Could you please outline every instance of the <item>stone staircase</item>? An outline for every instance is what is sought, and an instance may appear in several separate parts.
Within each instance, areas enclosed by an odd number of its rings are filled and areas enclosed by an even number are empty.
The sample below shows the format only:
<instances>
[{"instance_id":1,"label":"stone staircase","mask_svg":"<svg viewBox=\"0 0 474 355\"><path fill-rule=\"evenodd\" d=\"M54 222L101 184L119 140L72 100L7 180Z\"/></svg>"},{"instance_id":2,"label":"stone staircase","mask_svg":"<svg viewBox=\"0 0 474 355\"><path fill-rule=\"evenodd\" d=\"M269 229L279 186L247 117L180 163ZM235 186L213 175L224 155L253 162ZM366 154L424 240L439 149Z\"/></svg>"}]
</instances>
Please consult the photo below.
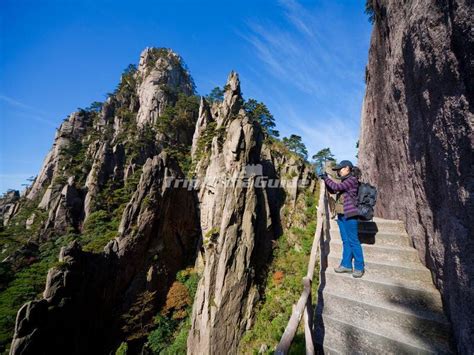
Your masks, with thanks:
<instances>
[{"instance_id":1,"label":"stone staircase","mask_svg":"<svg viewBox=\"0 0 474 355\"><path fill-rule=\"evenodd\" d=\"M450 325L443 312L440 294L432 283L430 271L422 264L406 232L402 221L376 218L369 222L359 222L359 238L362 242L365 261L365 275L357 280L349 273L338 274L332 269L340 264L342 252L342 244L337 223L334 219L330 223L330 237L322 245L321 277L315 316L315 341L318 347L318 352L333 354L361 353L366 354L434 354L453 353Z\"/></svg>"}]
</instances>

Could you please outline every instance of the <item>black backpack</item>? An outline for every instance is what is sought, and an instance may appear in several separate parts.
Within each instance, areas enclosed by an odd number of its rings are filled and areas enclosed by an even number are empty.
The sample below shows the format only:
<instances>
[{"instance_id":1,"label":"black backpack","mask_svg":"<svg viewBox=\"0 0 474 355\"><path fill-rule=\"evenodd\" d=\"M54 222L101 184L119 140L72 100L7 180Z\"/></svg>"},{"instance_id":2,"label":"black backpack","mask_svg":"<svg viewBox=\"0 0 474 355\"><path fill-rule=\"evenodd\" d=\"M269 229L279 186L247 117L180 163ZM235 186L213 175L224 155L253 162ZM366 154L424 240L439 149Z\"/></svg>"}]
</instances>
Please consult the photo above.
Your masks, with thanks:
<instances>
[{"instance_id":1,"label":"black backpack","mask_svg":"<svg viewBox=\"0 0 474 355\"><path fill-rule=\"evenodd\" d=\"M355 197L350 194L349 195L354 203L358 210L358 218L362 220L372 220L374 214L374 210L377 198L377 191L376 187L369 184L370 183L358 182L358 191L357 200L355 200Z\"/></svg>"}]
</instances>

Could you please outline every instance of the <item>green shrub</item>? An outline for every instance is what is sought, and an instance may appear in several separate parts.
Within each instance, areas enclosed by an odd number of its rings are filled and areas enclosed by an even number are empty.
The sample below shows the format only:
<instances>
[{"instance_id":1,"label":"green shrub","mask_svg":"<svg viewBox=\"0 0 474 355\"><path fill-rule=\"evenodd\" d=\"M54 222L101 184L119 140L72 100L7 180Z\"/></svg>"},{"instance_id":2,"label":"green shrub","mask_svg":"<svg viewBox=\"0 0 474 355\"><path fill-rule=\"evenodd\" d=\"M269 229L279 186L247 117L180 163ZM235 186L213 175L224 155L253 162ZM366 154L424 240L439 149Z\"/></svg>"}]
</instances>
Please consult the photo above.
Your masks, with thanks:
<instances>
[{"instance_id":1,"label":"green shrub","mask_svg":"<svg viewBox=\"0 0 474 355\"><path fill-rule=\"evenodd\" d=\"M214 87L208 96L206 96L207 101L211 103L216 102L222 102L224 97L224 90L217 86L218 87Z\"/></svg>"},{"instance_id":2,"label":"green shrub","mask_svg":"<svg viewBox=\"0 0 474 355\"><path fill-rule=\"evenodd\" d=\"M190 317L192 309L192 305L196 292L199 279L199 274L192 268L188 268L178 272L176 276L176 281L184 285L186 288L190 297L190 302L187 308L186 317L182 319L173 319L173 314L163 309L162 312L155 317L155 328L150 332L146 346L151 349L154 354L167 354L171 355L178 354L186 354L187 347L186 343L191 324Z\"/></svg>"},{"instance_id":3,"label":"green shrub","mask_svg":"<svg viewBox=\"0 0 474 355\"><path fill-rule=\"evenodd\" d=\"M114 238L117 234L118 227L120 222L118 218L114 218L107 212L103 210L92 212L84 222L83 233L81 236L80 241L83 246L83 250L93 252L101 252L107 243Z\"/></svg>"},{"instance_id":4,"label":"green shrub","mask_svg":"<svg viewBox=\"0 0 474 355\"><path fill-rule=\"evenodd\" d=\"M48 241L43 243L39 249L39 255L38 260L14 274L14 278L0 294L0 351L6 347L10 342L13 335L13 330L17 313L20 307L28 301L40 298L45 285L46 277L49 269L56 265L61 266L57 260L60 248L66 245L77 237L74 235L65 235L63 236L54 236Z\"/></svg>"},{"instance_id":5,"label":"green shrub","mask_svg":"<svg viewBox=\"0 0 474 355\"><path fill-rule=\"evenodd\" d=\"M176 93L177 100L174 105L167 106L155 125L156 130L162 134L165 138L163 142L164 150L176 158L182 170L186 175L191 165L190 149L191 141L194 131L199 109L199 97L194 95L188 96L182 93Z\"/></svg>"},{"instance_id":6,"label":"green shrub","mask_svg":"<svg viewBox=\"0 0 474 355\"><path fill-rule=\"evenodd\" d=\"M275 138L279 136L279 132L275 128L276 126L275 121L273 116L265 104L254 99L249 99L244 103L244 108L248 115L251 120L258 122L266 136L275 137Z\"/></svg>"},{"instance_id":7,"label":"green shrub","mask_svg":"<svg viewBox=\"0 0 474 355\"><path fill-rule=\"evenodd\" d=\"M302 205L302 209L295 209L296 213L293 218L305 221L304 228L294 227L284 230L284 234L277 240L277 245L273 252L274 257L268 274L263 298L257 307L255 322L250 330L246 331L239 345L239 353L257 353L262 344L266 344L269 349L267 353L273 353L273 349L278 343L291 316L293 304L297 302L303 289L302 280L306 273L316 226L316 220L305 220L314 213L307 211L316 207L316 197L308 191L298 196L297 205ZM301 323L293 342L289 353L296 354L304 348L304 330ZM315 296L318 282L316 271L313 283L313 296ZM300 249L295 248L294 242L301 245Z\"/></svg>"},{"instance_id":8,"label":"green shrub","mask_svg":"<svg viewBox=\"0 0 474 355\"><path fill-rule=\"evenodd\" d=\"M161 315L157 315L154 320L156 328L153 331L152 330L148 336L147 346L155 353L160 353L167 348L170 343L170 340L176 328L176 321L173 320Z\"/></svg>"},{"instance_id":9,"label":"green shrub","mask_svg":"<svg viewBox=\"0 0 474 355\"><path fill-rule=\"evenodd\" d=\"M177 355L187 355L187 340L190 328L191 328L191 322L188 317L178 328L175 332L176 336L169 346L165 350L162 354Z\"/></svg>"},{"instance_id":10,"label":"green shrub","mask_svg":"<svg viewBox=\"0 0 474 355\"><path fill-rule=\"evenodd\" d=\"M116 349L115 355L127 355L128 350L128 346L127 342L122 342L117 350Z\"/></svg>"},{"instance_id":11,"label":"green shrub","mask_svg":"<svg viewBox=\"0 0 474 355\"><path fill-rule=\"evenodd\" d=\"M184 284L188 290L191 299L194 299L198 284L199 280L199 274L192 268L186 268L188 269L182 270L177 273L176 280Z\"/></svg>"}]
</instances>

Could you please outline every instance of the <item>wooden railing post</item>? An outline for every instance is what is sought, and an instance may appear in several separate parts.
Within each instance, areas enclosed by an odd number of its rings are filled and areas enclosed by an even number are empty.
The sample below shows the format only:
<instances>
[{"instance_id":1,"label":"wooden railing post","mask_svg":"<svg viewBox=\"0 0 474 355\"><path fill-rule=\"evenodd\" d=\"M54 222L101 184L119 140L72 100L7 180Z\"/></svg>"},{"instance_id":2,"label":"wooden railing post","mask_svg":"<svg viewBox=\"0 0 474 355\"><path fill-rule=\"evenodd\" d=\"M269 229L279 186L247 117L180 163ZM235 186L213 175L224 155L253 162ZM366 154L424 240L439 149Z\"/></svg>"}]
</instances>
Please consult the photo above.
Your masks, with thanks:
<instances>
[{"instance_id":1,"label":"wooden railing post","mask_svg":"<svg viewBox=\"0 0 474 355\"><path fill-rule=\"evenodd\" d=\"M319 251L321 236L326 232L323 228L327 214L327 205L325 184L321 182L317 214L317 221L316 230L313 241L308 267L307 274L303 279L303 291L296 305L293 310L292 314L274 354L280 355L287 354L297 330L299 324L304 313L305 340L306 346L306 354L313 355L314 353L313 330L314 328L312 323L313 319L313 310L311 292L311 286L317 259L319 259Z\"/></svg>"},{"instance_id":2,"label":"wooden railing post","mask_svg":"<svg viewBox=\"0 0 474 355\"><path fill-rule=\"evenodd\" d=\"M295 307L285 330L274 354L280 355L287 354L292 341L296 332L304 311L308 298L311 288L311 281L306 277L304 277L303 280L304 289Z\"/></svg>"},{"instance_id":3,"label":"wooden railing post","mask_svg":"<svg viewBox=\"0 0 474 355\"><path fill-rule=\"evenodd\" d=\"M313 307L312 303L311 286L312 282L313 281L309 280L309 292L306 304L304 315L305 342L306 355L314 355L313 331Z\"/></svg>"}]
</instances>

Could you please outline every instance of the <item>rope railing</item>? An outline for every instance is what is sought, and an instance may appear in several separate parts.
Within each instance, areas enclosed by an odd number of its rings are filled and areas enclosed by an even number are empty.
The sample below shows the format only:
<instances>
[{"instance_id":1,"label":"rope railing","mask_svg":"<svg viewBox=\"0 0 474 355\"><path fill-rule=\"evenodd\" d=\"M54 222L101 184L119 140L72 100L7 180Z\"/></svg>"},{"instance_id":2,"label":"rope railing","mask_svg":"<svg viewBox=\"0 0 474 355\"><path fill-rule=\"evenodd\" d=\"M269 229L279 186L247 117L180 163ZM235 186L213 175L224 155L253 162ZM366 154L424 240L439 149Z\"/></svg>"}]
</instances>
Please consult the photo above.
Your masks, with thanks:
<instances>
[{"instance_id":1,"label":"rope railing","mask_svg":"<svg viewBox=\"0 0 474 355\"><path fill-rule=\"evenodd\" d=\"M274 354L280 355L287 354L302 318L303 317L305 333L305 340L306 354L314 354L313 325L313 310L311 292L311 286L317 259L320 257L320 250L321 238L324 234L326 229L325 225L328 221L328 202L325 184L321 181L320 188L319 199L317 213L317 221L316 230L313 241L308 267L307 274L303 279L303 291L298 301L294 307L292 314Z\"/></svg>"}]
</instances>

